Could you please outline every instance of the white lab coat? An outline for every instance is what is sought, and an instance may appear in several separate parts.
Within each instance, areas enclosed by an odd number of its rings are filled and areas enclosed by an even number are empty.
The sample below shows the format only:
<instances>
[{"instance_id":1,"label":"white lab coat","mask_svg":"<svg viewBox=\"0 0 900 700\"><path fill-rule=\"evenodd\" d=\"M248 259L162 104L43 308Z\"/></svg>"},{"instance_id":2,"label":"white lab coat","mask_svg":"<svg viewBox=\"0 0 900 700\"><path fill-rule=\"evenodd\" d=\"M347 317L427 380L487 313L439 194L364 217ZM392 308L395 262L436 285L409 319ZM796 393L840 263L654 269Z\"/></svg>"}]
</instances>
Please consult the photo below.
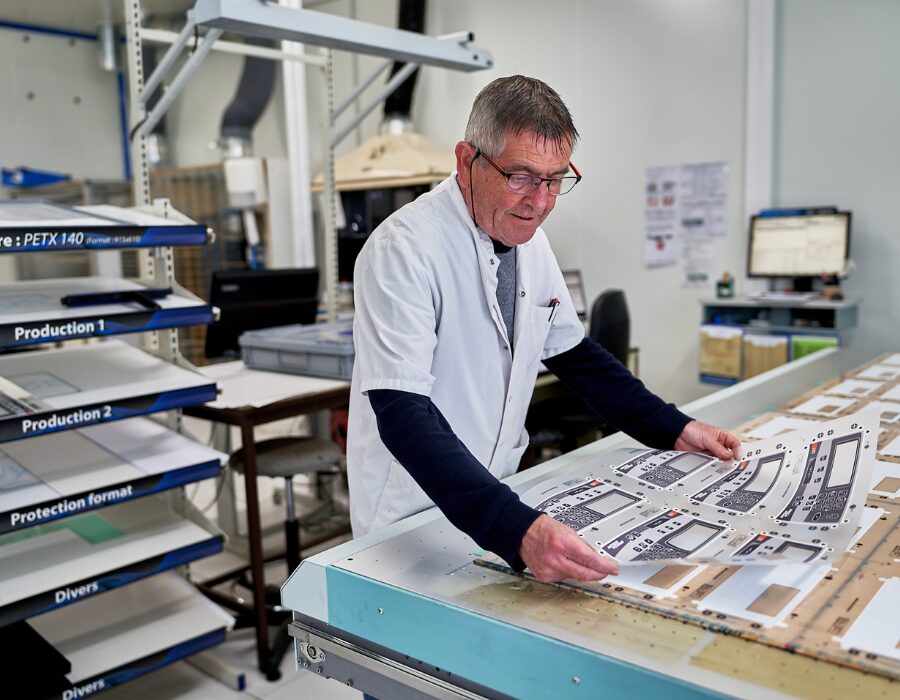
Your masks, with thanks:
<instances>
[{"instance_id":1,"label":"white lab coat","mask_svg":"<svg viewBox=\"0 0 900 700\"><path fill-rule=\"evenodd\" d=\"M373 389L393 389L429 396L470 452L499 479L514 473L528 442L524 422L540 361L575 347L585 335L544 232L539 228L532 240L518 247L514 352L510 352L506 328L496 298L498 260L489 237L473 225L454 174L434 189L396 212L372 233L356 261L354 276L354 335L355 355L350 404L347 454L352 528L356 537L434 505L382 443L366 392ZM549 305L555 297L561 301L554 314Z\"/></svg>"}]
</instances>

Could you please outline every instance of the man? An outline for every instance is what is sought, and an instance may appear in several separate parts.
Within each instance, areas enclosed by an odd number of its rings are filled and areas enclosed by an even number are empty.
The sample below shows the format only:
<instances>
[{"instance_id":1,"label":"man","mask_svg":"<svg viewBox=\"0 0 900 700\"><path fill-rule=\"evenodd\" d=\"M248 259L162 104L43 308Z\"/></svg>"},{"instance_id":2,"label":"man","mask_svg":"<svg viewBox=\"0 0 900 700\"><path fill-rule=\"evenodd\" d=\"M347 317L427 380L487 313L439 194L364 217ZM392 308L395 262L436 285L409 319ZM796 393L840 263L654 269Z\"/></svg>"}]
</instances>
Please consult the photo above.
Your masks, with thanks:
<instances>
[{"instance_id":1,"label":"man","mask_svg":"<svg viewBox=\"0 0 900 700\"><path fill-rule=\"evenodd\" d=\"M568 110L556 92L537 79L515 76L492 81L475 99L464 140L456 145L457 172L431 191L395 213L371 235L355 266L355 363L352 382L347 456L353 531L358 536L437 504L452 523L518 570L527 566L539 580L597 580L619 571L615 561L602 556L567 527L525 505L499 479L514 473L529 440L523 424L541 361L603 417L643 443L655 447L707 451L726 459L740 442L727 432L691 419L651 393L604 349L585 336L545 233L539 228L561 196L582 178L570 160L578 135Z\"/></svg>"}]
</instances>

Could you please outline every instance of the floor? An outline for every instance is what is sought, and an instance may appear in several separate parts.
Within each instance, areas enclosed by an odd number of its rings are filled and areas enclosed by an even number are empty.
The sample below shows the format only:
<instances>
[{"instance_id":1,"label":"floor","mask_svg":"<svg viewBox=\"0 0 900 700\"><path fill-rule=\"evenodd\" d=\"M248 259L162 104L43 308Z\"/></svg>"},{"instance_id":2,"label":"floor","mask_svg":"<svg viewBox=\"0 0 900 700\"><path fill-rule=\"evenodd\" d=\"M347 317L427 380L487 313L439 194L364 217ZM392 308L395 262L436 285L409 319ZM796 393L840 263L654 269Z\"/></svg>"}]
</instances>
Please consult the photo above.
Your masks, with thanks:
<instances>
[{"instance_id":1,"label":"floor","mask_svg":"<svg viewBox=\"0 0 900 700\"><path fill-rule=\"evenodd\" d=\"M239 698L245 699L287 700L297 698L313 698L317 700L359 700L363 696L359 691L306 670L295 670L292 653L286 654L280 667L282 678L276 682L269 682L256 666L255 629L247 628L230 632L225 642L197 656L202 657L196 665L189 660L174 663L104 692L101 697L105 700L195 700ZM265 534L263 542L264 551L283 551L283 497L275 481L260 479L260 496L261 518ZM221 554L194 562L190 566L190 576L195 580L204 580L246 564L247 556L240 534L231 534L229 543ZM187 490L188 496L214 521L218 521L217 508L206 506L220 502L221 490L210 480ZM319 505L299 482L296 507L301 520ZM287 572L283 562L268 565L266 569L267 582L279 584L286 576ZM304 548L304 557L334 546L350 538L349 534L344 534L315 547ZM227 670L233 682L229 685L199 669L208 665ZM346 493L336 493L336 501L346 508ZM243 674L244 691L237 690L237 677ZM243 521L242 503L238 503L237 521ZM302 530L301 542L312 534ZM240 483L235 490L239 496L243 490ZM222 588L231 590L231 584L223 584ZM270 639L274 636L275 628L270 628Z\"/></svg>"},{"instance_id":2,"label":"floor","mask_svg":"<svg viewBox=\"0 0 900 700\"><path fill-rule=\"evenodd\" d=\"M244 673L245 689L241 692L229 687L193 666L189 661L177 662L105 692L100 697L106 700L207 700L211 698L226 700L231 698L247 700L254 698L270 700L284 700L300 698L314 698L318 700L360 700L362 693L336 681L326 679L306 670L294 671L292 655L287 654L281 665L282 679L271 683L255 668L255 638L253 629L243 629L232 633L227 641L206 653Z\"/></svg>"},{"instance_id":3,"label":"floor","mask_svg":"<svg viewBox=\"0 0 900 700\"><path fill-rule=\"evenodd\" d=\"M282 677L278 682L269 682L256 666L255 629L247 628L230 632L225 642L201 654L206 659L200 659L196 665L189 660L172 664L103 693L103 700L195 700L239 698L248 699L284 700L298 698L314 698L318 700L361 700L361 693L339 682L327 679L309 671L295 669L292 653L286 654L280 666ZM193 564L191 568L192 576L228 568L241 561L239 554L227 552ZM199 667L210 664L229 671L235 680L231 686L199 669ZM266 579L273 582L283 579L287 571L282 562L267 566ZM334 546L348 537L343 536L310 550L307 554ZM242 673L244 680L244 691L237 691L237 678ZM276 627L270 629L270 640L274 637Z\"/></svg>"}]
</instances>

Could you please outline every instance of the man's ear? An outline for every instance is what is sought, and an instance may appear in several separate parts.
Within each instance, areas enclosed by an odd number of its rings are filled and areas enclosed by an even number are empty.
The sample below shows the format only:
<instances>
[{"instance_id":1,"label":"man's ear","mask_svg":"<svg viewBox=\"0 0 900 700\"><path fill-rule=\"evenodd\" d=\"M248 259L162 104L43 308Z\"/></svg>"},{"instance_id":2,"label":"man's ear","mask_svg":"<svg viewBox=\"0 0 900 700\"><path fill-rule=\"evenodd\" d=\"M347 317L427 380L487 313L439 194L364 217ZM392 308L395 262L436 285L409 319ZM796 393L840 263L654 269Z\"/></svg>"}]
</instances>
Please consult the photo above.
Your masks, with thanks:
<instances>
[{"instance_id":1,"label":"man's ear","mask_svg":"<svg viewBox=\"0 0 900 700\"><path fill-rule=\"evenodd\" d=\"M475 155L476 150L472 145L465 141L459 141L455 148L457 179L460 184L464 187L468 186L472 161Z\"/></svg>"}]
</instances>

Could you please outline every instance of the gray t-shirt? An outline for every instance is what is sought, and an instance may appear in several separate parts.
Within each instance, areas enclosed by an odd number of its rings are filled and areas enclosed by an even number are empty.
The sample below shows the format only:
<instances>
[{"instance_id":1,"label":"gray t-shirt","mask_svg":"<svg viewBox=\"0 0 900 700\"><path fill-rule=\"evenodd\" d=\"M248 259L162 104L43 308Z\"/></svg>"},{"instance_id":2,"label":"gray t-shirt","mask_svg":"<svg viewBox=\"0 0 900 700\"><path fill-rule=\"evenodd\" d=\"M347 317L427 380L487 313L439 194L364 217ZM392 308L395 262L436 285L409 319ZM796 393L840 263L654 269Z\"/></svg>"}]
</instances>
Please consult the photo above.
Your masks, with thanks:
<instances>
[{"instance_id":1,"label":"gray t-shirt","mask_svg":"<svg viewBox=\"0 0 900 700\"><path fill-rule=\"evenodd\" d=\"M498 281L496 295L507 332L511 350L514 344L515 295L516 285L516 248L507 246L494 239L493 244L495 253L499 261L497 273Z\"/></svg>"}]
</instances>

